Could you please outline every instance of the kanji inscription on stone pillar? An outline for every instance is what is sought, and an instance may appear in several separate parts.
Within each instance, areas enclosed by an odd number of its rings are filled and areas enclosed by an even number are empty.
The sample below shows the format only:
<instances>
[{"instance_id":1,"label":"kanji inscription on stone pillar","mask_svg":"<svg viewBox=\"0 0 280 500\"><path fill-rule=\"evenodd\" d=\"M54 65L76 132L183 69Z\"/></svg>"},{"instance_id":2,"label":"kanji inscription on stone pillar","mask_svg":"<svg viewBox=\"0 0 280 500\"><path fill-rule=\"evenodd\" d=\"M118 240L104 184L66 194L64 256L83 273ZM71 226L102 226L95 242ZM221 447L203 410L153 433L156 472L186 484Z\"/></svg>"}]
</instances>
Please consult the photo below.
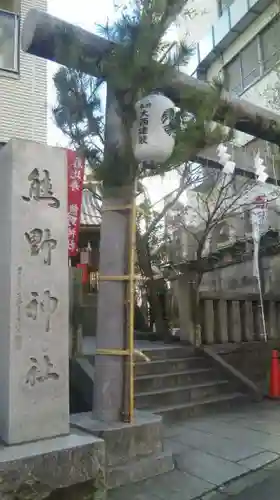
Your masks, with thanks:
<instances>
[{"instance_id":1,"label":"kanji inscription on stone pillar","mask_svg":"<svg viewBox=\"0 0 280 500\"><path fill-rule=\"evenodd\" d=\"M0 286L0 314L1 320L0 353L1 402L0 409L0 438L8 444L22 443L69 433L68 342L69 331L68 324L68 263L67 204L67 166L65 150L27 141L12 140L0 151L0 205L1 229Z\"/></svg>"}]
</instances>

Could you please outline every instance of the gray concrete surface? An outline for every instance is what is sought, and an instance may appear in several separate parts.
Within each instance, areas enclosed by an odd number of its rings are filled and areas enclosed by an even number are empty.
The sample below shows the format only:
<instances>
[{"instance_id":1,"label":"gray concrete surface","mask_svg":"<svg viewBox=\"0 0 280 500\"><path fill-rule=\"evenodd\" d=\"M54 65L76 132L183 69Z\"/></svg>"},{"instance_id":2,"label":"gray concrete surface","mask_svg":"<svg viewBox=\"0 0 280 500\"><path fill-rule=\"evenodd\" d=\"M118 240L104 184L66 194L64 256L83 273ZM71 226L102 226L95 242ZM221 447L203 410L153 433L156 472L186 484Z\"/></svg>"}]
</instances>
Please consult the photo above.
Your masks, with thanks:
<instances>
[{"instance_id":1,"label":"gray concrete surface","mask_svg":"<svg viewBox=\"0 0 280 500\"><path fill-rule=\"evenodd\" d=\"M273 500L279 500L280 492L280 480L279 469L278 472L271 475L261 482L256 484L253 486L245 489L240 493L233 496L231 494L231 498L237 500L262 500L266 499ZM215 500L219 500L218 498Z\"/></svg>"},{"instance_id":2,"label":"gray concrete surface","mask_svg":"<svg viewBox=\"0 0 280 500\"><path fill-rule=\"evenodd\" d=\"M170 500L191 500L200 498L204 500L224 500L235 495L243 495L242 490L248 483L240 487L236 488L236 479L249 481L249 488L255 488L254 484L250 484L251 477L264 471L270 471L271 477L269 484L266 475L262 477L262 488L277 488L278 499L280 495L277 485L280 481L276 478L277 474L270 465L280 463L280 404L268 401L229 413L213 415L166 427L165 432L165 447L172 450L175 467L174 471L134 485L112 490L109 494L109 500L123 500L131 498L138 500ZM270 497L265 493L261 496L237 496L235 500L260 500L264 498L275 499L269 491Z\"/></svg>"},{"instance_id":3,"label":"gray concrete surface","mask_svg":"<svg viewBox=\"0 0 280 500\"><path fill-rule=\"evenodd\" d=\"M280 460L277 460L261 469L229 484L224 487L218 492L209 493L202 497L202 500L262 500L266 499L273 500L278 500L280 495Z\"/></svg>"},{"instance_id":4,"label":"gray concrete surface","mask_svg":"<svg viewBox=\"0 0 280 500\"><path fill-rule=\"evenodd\" d=\"M101 498L105 499L104 489L105 467L105 441L94 436L83 433L77 429L73 429L70 435L17 445L7 446L0 444L0 500L12 500L19 498L42 500L49 498L50 493L77 486L83 492L83 485L90 483L91 489L95 487Z\"/></svg>"},{"instance_id":5,"label":"gray concrete surface","mask_svg":"<svg viewBox=\"0 0 280 500\"><path fill-rule=\"evenodd\" d=\"M105 443L106 455L106 483L109 488L114 488L144 480L172 471L174 467L173 457L171 448L163 451L164 440L162 418L149 412L136 410L134 416L133 424L123 423L107 424L106 422L98 421L93 419L92 412L82 413L71 416L71 424L76 428L89 434L92 434L103 439Z\"/></svg>"}]
</instances>

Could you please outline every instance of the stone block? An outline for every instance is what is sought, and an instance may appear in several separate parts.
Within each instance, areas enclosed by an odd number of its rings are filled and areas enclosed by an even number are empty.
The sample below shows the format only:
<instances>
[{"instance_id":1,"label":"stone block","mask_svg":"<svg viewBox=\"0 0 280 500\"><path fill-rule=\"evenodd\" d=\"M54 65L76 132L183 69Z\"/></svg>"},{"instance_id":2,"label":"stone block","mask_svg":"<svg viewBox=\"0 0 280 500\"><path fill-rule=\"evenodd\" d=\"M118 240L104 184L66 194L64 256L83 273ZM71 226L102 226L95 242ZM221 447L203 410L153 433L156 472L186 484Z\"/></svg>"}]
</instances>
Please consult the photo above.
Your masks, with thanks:
<instances>
[{"instance_id":1,"label":"stone block","mask_svg":"<svg viewBox=\"0 0 280 500\"><path fill-rule=\"evenodd\" d=\"M107 471L107 485L108 489L111 489L137 482L163 474L167 473L173 470L174 466L172 454L168 452L163 452L163 453L149 456L138 460L134 460L129 463L115 467L109 467Z\"/></svg>"},{"instance_id":2,"label":"stone block","mask_svg":"<svg viewBox=\"0 0 280 500\"><path fill-rule=\"evenodd\" d=\"M204 452L200 450L192 449L193 450L188 449L186 453L175 456L175 465L177 469L183 471L207 481L213 485L219 486L230 481L230 480L248 473L249 469L246 467L210 454Z\"/></svg>"},{"instance_id":3,"label":"stone block","mask_svg":"<svg viewBox=\"0 0 280 500\"><path fill-rule=\"evenodd\" d=\"M228 484L223 486L222 489L223 493L228 496L225 498L235 498L235 496L240 495L243 491L248 489L266 480L269 474L265 469L261 470L254 471L249 474L242 477L238 479L232 481ZM216 500L215 498L212 500Z\"/></svg>"},{"instance_id":4,"label":"stone block","mask_svg":"<svg viewBox=\"0 0 280 500\"><path fill-rule=\"evenodd\" d=\"M204 493L212 489L212 485L206 481L202 479L187 473L176 470L161 477L154 479L158 484L158 488L157 492L158 496L161 500L168 498L175 500L179 500L183 498L185 500L189 500L198 499Z\"/></svg>"},{"instance_id":5,"label":"stone block","mask_svg":"<svg viewBox=\"0 0 280 500\"><path fill-rule=\"evenodd\" d=\"M217 373L210 368L195 369L172 373L165 372L161 374L153 374L153 365L150 366L151 372L148 376L136 377L135 382L135 390L136 394L141 393L152 391L159 391L165 389L174 388L178 388L183 386L187 386L201 384L217 379Z\"/></svg>"},{"instance_id":6,"label":"stone block","mask_svg":"<svg viewBox=\"0 0 280 500\"><path fill-rule=\"evenodd\" d=\"M112 423L108 424L93 419L91 412L78 414L71 416L71 424L79 429L93 434L105 440L106 444L106 454L108 467L124 464L134 459L151 455L155 453L161 453L163 449L163 430L161 417L146 412L136 411L136 417L133 424L117 423Z\"/></svg>"},{"instance_id":7,"label":"stone block","mask_svg":"<svg viewBox=\"0 0 280 500\"><path fill-rule=\"evenodd\" d=\"M105 482L105 448L104 441L91 435L79 434L75 431L69 435L20 445L2 446L0 450L0 500L29 499L42 500L49 497L52 492L58 492L57 498L61 499L60 492L75 485L80 485L83 490L85 484L92 492L96 489L105 498L106 491ZM65 498L70 499L71 496L69 492Z\"/></svg>"},{"instance_id":8,"label":"stone block","mask_svg":"<svg viewBox=\"0 0 280 500\"><path fill-rule=\"evenodd\" d=\"M218 491L213 491L209 493L208 493L202 497L201 496L201 500L229 500L229 497L226 495Z\"/></svg>"},{"instance_id":9,"label":"stone block","mask_svg":"<svg viewBox=\"0 0 280 500\"><path fill-rule=\"evenodd\" d=\"M250 469L251 470L255 470L260 469L266 465L279 459L279 454L268 451L264 451L258 454L239 461L238 463Z\"/></svg>"},{"instance_id":10,"label":"stone block","mask_svg":"<svg viewBox=\"0 0 280 500\"><path fill-rule=\"evenodd\" d=\"M128 499L149 500L156 498L159 500L173 499L171 500L192 500L200 498L205 493L214 488L213 486L202 479L196 477L184 472L174 470L170 472L141 482L130 486L122 487L117 490L109 491L109 499L116 500Z\"/></svg>"},{"instance_id":11,"label":"stone block","mask_svg":"<svg viewBox=\"0 0 280 500\"><path fill-rule=\"evenodd\" d=\"M0 314L1 320L0 353L1 402L0 411L0 436L8 444L19 443L61 435L69 432L68 320L68 246L67 223L67 167L65 150L27 141L12 140L0 151L0 212L1 234L0 273Z\"/></svg>"},{"instance_id":12,"label":"stone block","mask_svg":"<svg viewBox=\"0 0 280 500\"><path fill-rule=\"evenodd\" d=\"M194 357L191 356L187 358L168 360L164 361L164 369L165 373L168 373L184 371L195 369L203 368L207 367L207 360L202 357ZM144 362L137 362L135 368L136 376L142 376L150 374L162 374L163 368L163 364L162 360L157 360L150 363Z\"/></svg>"},{"instance_id":13,"label":"stone block","mask_svg":"<svg viewBox=\"0 0 280 500\"><path fill-rule=\"evenodd\" d=\"M108 486L112 488L124 484L135 482L167 472L173 469L172 451L164 452L163 447L163 427L161 417L142 411L136 411L133 424L117 423L107 423L94 420L91 413L78 414L71 416L71 424L75 427L104 439L106 447L106 462L108 478Z\"/></svg>"},{"instance_id":14,"label":"stone block","mask_svg":"<svg viewBox=\"0 0 280 500\"><path fill-rule=\"evenodd\" d=\"M215 381L210 381L198 384L182 387L164 388L164 389L136 394L136 404L137 408L141 409L150 408L148 409L163 407L167 405L173 405L189 403L198 401L202 401L207 398L211 398L224 393L228 390L228 380L217 380Z\"/></svg>"},{"instance_id":15,"label":"stone block","mask_svg":"<svg viewBox=\"0 0 280 500\"><path fill-rule=\"evenodd\" d=\"M182 429L181 433L173 438L173 440L191 447L232 462L236 462L238 461L249 468L246 463L246 459L251 460L247 457L257 456L263 450L256 445L245 445L241 442L237 442L233 440L219 436L219 434L213 434L200 431L191 426L189 427ZM217 427L220 425L217 421Z\"/></svg>"}]
</instances>

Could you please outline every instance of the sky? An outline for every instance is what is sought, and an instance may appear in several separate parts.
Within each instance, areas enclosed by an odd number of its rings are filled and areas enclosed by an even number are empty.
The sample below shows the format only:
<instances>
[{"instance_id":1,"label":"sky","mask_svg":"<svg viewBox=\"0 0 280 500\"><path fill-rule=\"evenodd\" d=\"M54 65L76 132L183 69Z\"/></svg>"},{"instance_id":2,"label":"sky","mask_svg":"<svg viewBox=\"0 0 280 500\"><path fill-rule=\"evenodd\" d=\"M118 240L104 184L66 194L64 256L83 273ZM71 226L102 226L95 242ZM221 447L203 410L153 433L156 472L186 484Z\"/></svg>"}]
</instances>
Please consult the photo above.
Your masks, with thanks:
<instances>
[{"instance_id":1,"label":"sky","mask_svg":"<svg viewBox=\"0 0 280 500\"><path fill-rule=\"evenodd\" d=\"M105 24L108 18L112 20L116 14L115 3L125 2L125 0L103 0L99 2L91 0L79 0L79 2L71 2L68 0L48 0L48 11L53 15L66 21L80 26L89 31L95 31L98 24ZM48 116L49 120L48 133L48 142L52 145L65 147L69 146L67 140L55 125L52 116L52 109L56 101L56 97L55 90L52 79L54 74L58 69L58 65L48 62ZM165 179L158 177L149 178L146 183L150 195L153 202L156 203L178 186L178 179L175 174L171 172L165 175ZM180 27L178 23L168 32L168 39L171 40L185 38L186 34L184 28L186 26L184 20ZM163 203L158 203L158 209ZM186 193L183 198L186 199ZM98 4L98 8L94 7Z\"/></svg>"},{"instance_id":2,"label":"sky","mask_svg":"<svg viewBox=\"0 0 280 500\"><path fill-rule=\"evenodd\" d=\"M102 8L94 8L94 4L93 0L79 0L79 2L71 2L68 0L48 0L48 9L49 13L55 16L73 24L78 25L89 31L94 31L95 25L105 23L108 17L113 19L114 15L114 0L102 0ZM52 79L54 74L59 67L56 63L48 62L48 115L49 121L48 140L49 144L67 146L67 141L63 135L55 125L52 118L52 109L55 104L55 90Z\"/></svg>"},{"instance_id":3,"label":"sky","mask_svg":"<svg viewBox=\"0 0 280 500\"><path fill-rule=\"evenodd\" d=\"M94 0L79 0L79 2L69 2L69 0L48 0L48 9L49 13L55 16L73 24L78 25L89 31L95 31L95 26L99 24L103 24L109 19L114 19L116 10L115 9L116 0L104 0L100 3L98 2L99 8L94 8ZM52 110L56 101L56 96L53 81L53 76L59 67L56 63L48 62L48 141L50 145L67 147L68 143L67 140L60 130L55 125L52 116ZM146 184L153 202L155 203L178 186L178 178L169 172L164 179L160 177L149 178ZM182 35L173 30L169 33L173 38Z\"/></svg>"}]
</instances>

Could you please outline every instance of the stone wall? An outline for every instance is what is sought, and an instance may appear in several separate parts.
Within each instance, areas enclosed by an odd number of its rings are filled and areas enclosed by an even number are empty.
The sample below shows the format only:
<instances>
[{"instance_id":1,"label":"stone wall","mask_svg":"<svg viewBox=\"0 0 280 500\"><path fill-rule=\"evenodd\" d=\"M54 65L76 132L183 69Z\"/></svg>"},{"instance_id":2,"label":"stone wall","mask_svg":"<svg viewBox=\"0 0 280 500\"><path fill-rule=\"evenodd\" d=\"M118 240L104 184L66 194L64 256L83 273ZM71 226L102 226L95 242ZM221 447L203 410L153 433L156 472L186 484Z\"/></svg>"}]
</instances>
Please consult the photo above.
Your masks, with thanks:
<instances>
[{"instance_id":1,"label":"stone wall","mask_svg":"<svg viewBox=\"0 0 280 500\"><path fill-rule=\"evenodd\" d=\"M260 386L263 390L267 391L268 387L269 373L270 368L271 352L274 348L280 349L280 341L274 340L276 341L260 342L249 342L241 344L230 344L219 346L212 346L228 363L237 369L243 374Z\"/></svg>"},{"instance_id":2,"label":"stone wall","mask_svg":"<svg viewBox=\"0 0 280 500\"><path fill-rule=\"evenodd\" d=\"M258 285L256 277L253 276L253 261L251 260L237 264L229 265L225 267L217 269L213 271L205 273L202 281L201 290L204 291L213 291L217 292L221 291L239 291L243 293L258 293ZM271 293L280 294L280 254L273 256L262 258L262 264L264 279L264 293Z\"/></svg>"},{"instance_id":3,"label":"stone wall","mask_svg":"<svg viewBox=\"0 0 280 500\"><path fill-rule=\"evenodd\" d=\"M91 336L95 336L96 334L97 307L97 294L88 294L84 296L84 300L81 309L81 319L83 332L83 336L85 337Z\"/></svg>"}]
</instances>

